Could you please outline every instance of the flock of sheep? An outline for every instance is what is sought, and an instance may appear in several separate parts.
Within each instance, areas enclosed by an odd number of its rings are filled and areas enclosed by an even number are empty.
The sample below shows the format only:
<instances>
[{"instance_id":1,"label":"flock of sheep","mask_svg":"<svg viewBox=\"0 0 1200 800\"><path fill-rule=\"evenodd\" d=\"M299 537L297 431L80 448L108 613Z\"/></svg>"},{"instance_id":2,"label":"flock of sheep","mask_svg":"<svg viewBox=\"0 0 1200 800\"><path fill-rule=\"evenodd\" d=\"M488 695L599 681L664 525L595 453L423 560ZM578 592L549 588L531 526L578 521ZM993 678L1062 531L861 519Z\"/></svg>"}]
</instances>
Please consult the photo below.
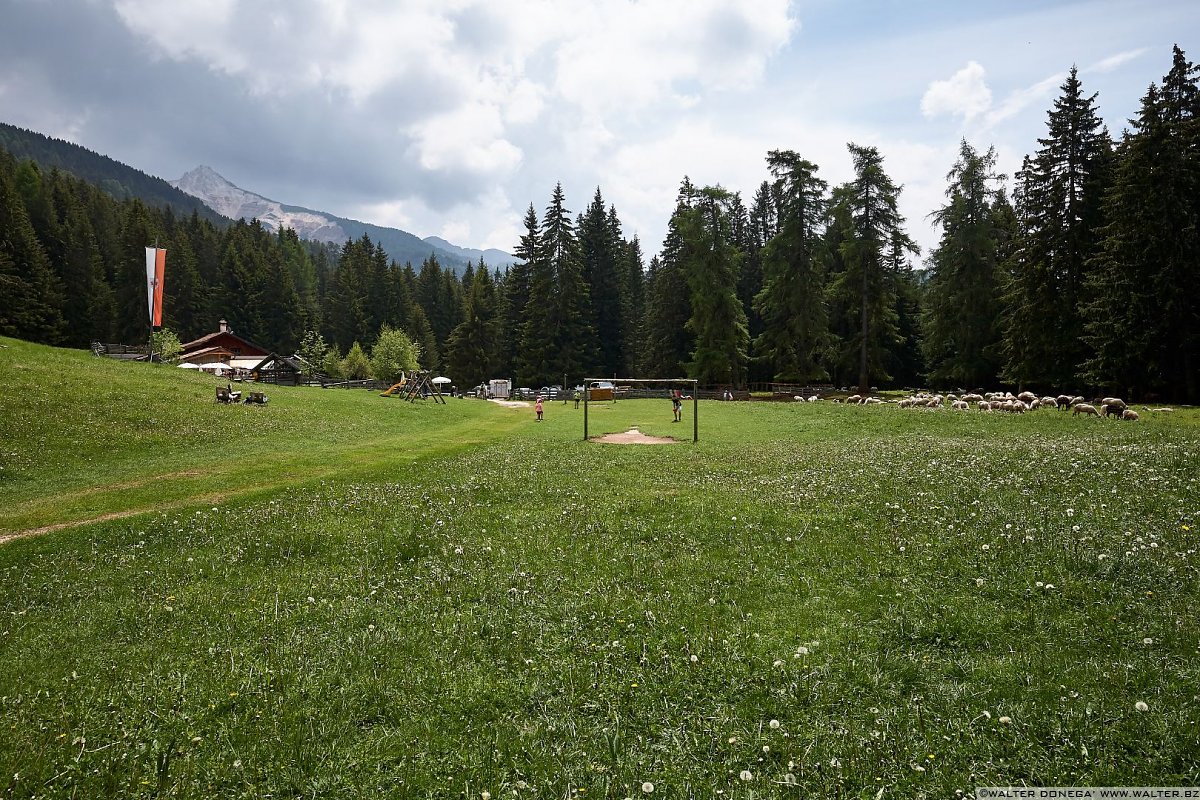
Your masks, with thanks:
<instances>
[{"instance_id":1,"label":"flock of sheep","mask_svg":"<svg viewBox=\"0 0 1200 800\"><path fill-rule=\"evenodd\" d=\"M1082 396L1061 395L1040 397L1031 392L1026 391L1015 395L1009 392L968 393L960 395L919 393L897 401L886 401L880 398L855 394L840 402L851 404L874 405L895 402L901 408L941 408L946 405L955 410L970 410L973 404L979 411L1001 411L1011 413L1022 413L1042 408L1070 409L1072 414L1111 417L1137 422L1139 414L1128 406L1120 397L1106 397L1092 403L1086 402ZM1171 413L1171 408L1155 408L1154 412ZM817 400L815 396L805 399L810 402Z\"/></svg>"}]
</instances>

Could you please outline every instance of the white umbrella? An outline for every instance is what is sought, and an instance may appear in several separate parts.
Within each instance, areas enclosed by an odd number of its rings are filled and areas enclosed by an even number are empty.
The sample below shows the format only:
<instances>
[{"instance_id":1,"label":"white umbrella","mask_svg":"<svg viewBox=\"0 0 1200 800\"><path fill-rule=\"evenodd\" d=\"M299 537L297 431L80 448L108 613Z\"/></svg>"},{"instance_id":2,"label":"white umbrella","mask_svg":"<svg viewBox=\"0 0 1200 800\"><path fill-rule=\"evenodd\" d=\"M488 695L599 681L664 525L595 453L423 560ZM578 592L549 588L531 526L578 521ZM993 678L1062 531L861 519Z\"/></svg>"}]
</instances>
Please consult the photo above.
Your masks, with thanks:
<instances>
[{"instance_id":1,"label":"white umbrella","mask_svg":"<svg viewBox=\"0 0 1200 800\"><path fill-rule=\"evenodd\" d=\"M217 374L232 369L232 367L226 363L216 362L200 365L200 369L205 370L210 370Z\"/></svg>"},{"instance_id":2,"label":"white umbrella","mask_svg":"<svg viewBox=\"0 0 1200 800\"><path fill-rule=\"evenodd\" d=\"M451 379L443 376L439 376L432 379L431 383L438 384L446 384L453 383Z\"/></svg>"},{"instance_id":3,"label":"white umbrella","mask_svg":"<svg viewBox=\"0 0 1200 800\"><path fill-rule=\"evenodd\" d=\"M185 362L178 365L176 365L180 368L187 369L192 369L196 370L200 369L200 365L195 364L190 362Z\"/></svg>"}]
</instances>

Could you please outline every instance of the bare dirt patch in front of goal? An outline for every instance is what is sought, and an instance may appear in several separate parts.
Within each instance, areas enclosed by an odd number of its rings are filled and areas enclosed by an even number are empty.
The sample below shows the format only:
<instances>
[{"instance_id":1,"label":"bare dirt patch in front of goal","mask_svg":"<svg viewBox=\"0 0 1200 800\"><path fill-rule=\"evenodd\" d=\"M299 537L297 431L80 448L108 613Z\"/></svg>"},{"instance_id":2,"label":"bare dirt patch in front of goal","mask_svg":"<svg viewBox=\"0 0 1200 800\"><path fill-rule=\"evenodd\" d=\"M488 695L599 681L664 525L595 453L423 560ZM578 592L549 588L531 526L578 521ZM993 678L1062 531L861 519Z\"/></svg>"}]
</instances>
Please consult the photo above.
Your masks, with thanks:
<instances>
[{"instance_id":1,"label":"bare dirt patch in front of goal","mask_svg":"<svg viewBox=\"0 0 1200 800\"><path fill-rule=\"evenodd\" d=\"M507 408L527 408L531 406L530 402L520 401L514 401L499 399L490 399L488 401Z\"/></svg>"},{"instance_id":2,"label":"bare dirt patch in front of goal","mask_svg":"<svg viewBox=\"0 0 1200 800\"><path fill-rule=\"evenodd\" d=\"M643 434L635 427L623 433L612 433L601 436L592 437L588 440L595 443L655 445L677 444L681 441L668 437L654 437Z\"/></svg>"}]
</instances>

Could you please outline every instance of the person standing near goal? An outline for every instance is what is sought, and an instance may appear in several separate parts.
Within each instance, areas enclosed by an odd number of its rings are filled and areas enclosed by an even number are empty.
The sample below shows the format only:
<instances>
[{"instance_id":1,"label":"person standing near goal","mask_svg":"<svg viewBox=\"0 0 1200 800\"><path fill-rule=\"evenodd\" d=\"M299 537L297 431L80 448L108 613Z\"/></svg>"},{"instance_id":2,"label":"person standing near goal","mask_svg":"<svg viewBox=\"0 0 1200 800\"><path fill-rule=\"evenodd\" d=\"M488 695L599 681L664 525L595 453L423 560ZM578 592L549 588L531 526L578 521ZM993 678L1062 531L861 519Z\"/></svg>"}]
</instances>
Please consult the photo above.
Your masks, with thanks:
<instances>
[{"instance_id":1,"label":"person standing near goal","mask_svg":"<svg viewBox=\"0 0 1200 800\"><path fill-rule=\"evenodd\" d=\"M681 422L682 408L682 396L680 390L677 389L672 391L673 417L673 422Z\"/></svg>"}]
</instances>

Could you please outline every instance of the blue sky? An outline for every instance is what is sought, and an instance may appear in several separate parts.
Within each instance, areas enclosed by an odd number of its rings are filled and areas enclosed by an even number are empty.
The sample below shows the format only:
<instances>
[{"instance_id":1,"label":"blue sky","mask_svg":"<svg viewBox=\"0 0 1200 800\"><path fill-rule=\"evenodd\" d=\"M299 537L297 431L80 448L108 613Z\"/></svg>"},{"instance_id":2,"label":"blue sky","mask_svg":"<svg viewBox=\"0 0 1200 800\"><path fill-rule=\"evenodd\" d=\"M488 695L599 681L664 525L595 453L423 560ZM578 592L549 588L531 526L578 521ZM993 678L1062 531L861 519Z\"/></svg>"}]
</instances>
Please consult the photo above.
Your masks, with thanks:
<instances>
[{"instance_id":1,"label":"blue sky","mask_svg":"<svg viewBox=\"0 0 1200 800\"><path fill-rule=\"evenodd\" d=\"M1192 2L836 2L832 0L574 0L171 0L0 0L0 120L70 140L168 180L204 163L242 187L278 200L478 247L514 248L526 206L543 209L556 182L562 181L571 210L582 211L598 186L648 254L658 250L681 178L741 191L748 203L765 174L768 149L793 149L817 164L830 184L850 178L847 142L878 146L891 176L905 187L901 202L912 235L927 251L938 239L926 216L943 201L944 181L964 136L979 149L996 146L1002 171L1011 174L1034 147L1067 70L1074 64L1115 136L1137 109L1140 96L1169 69L1172 43L1190 50L1200 30L1200 4Z\"/></svg>"}]
</instances>

